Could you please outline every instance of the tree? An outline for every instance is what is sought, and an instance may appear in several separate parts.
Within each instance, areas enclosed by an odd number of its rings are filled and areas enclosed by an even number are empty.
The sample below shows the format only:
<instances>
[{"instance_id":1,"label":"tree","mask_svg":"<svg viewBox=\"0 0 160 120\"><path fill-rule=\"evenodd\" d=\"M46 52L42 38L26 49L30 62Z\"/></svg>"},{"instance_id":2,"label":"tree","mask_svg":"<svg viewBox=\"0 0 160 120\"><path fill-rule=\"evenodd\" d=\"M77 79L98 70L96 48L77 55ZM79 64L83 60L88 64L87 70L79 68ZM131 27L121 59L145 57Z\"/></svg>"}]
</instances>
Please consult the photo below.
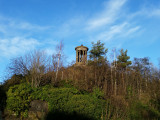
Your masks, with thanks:
<instances>
[{"instance_id":1,"label":"tree","mask_svg":"<svg viewBox=\"0 0 160 120\"><path fill-rule=\"evenodd\" d=\"M22 76L29 74L29 65L28 67L29 60L27 55L23 56L25 57L20 56L22 57L19 57L11 59L10 63L8 67L8 71L10 75L8 76L11 76L15 74L16 75L24 75Z\"/></svg>"},{"instance_id":2,"label":"tree","mask_svg":"<svg viewBox=\"0 0 160 120\"><path fill-rule=\"evenodd\" d=\"M105 57L104 57L108 51L108 49L104 47L104 43L101 43L100 39L98 42L97 40L97 43L92 42L92 49L88 52L90 53L89 57L90 59L101 63L103 59L104 61L105 59Z\"/></svg>"},{"instance_id":3,"label":"tree","mask_svg":"<svg viewBox=\"0 0 160 120\"><path fill-rule=\"evenodd\" d=\"M149 58L147 57L143 57L145 58L134 58L133 64L133 68L136 72L140 74L141 78L138 82L139 82L139 91L141 91L141 87L144 87L144 85L147 90L148 86L148 82L150 78L150 77L154 75L154 74L153 70L151 74L151 63L149 62Z\"/></svg>"},{"instance_id":4,"label":"tree","mask_svg":"<svg viewBox=\"0 0 160 120\"><path fill-rule=\"evenodd\" d=\"M122 48L120 51L120 54L117 59L118 59L117 62L117 66L121 73L121 75L122 87L121 87L123 90L124 94L125 94L128 81L127 78L125 82L125 80L123 71L124 72L126 73L126 71L125 71L128 66L132 64L132 62L128 60L131 58L127 55L127 50L124 51Z\"/></svg>"},{"instance_id":5,"label":"tree","mask_svg":"<svg viewBox=\"0 0 160 120\"><path fill-rule=\"evenodd\" d=\"M127 56L127 49L125 52L122 48L120 51L120 55L118 56L117 65L119 68L123 70L127 68L126 67L132 64L132 62L127 60L131 59L129 58L131 57Z\"/></svg>"},{"instance_id":6,"label":"tree","mask_svg":"<svg viewBox=\"0 0 160 120\"><path fill-rule=\"evenodd\" d=\"M40 85L41 78L44 73L45 73L46 63L46 57L44 52L42 51L34 51L34 52L30 54L30 62L31 60L30 72L32 79L32 86L39 87Z\"/></svg>"},{"instance_id":7,"label":"tree","mask_svg":"<svg viewBox=\"0 0 160 120\"><path fill-rule=\"evenodd\" d=\"M138 71L139 72L144 76L147 74L145 73L149 73L151 66L150 67L151 63L149 62L149 58L147 57L143 57L145 58L134 58L133 65L134 70Z\"/></svg>"},{"instance_id":8,"label":"tree","mask_svg":"<svg viewBox=\"0 0 160 120\"><path fill-rule=\"evenodd\" d=\"M38 87L40 85L40 81L42 76L46 71L47 62L46 58L45 53L44 51L38 51L34 50L36 51L23 55L25 56L18 57L14 59L12 59L10 64L8 68L10 75L10 76L17 75L21 75L25 77L27 82L32 82L32 86ZM29 80L28 78L29 76Z\"/></svg>"},{"instance_id":9,"label":"tree","mask_svg":"<svg viewBox=\"0 0 160 120\"><path fill-rule=\"evenodd\" d=\"M59 70L62 66L63 62L62 63L63 51L63 43L61 40L60 42L56 47L57 54L56 52L56 54L52 56L53 62L53 64L55 68L56 73L55 78L55 82L54 80L56 86L58 81L57 80ZM63 71L62 72L63 74ZM53 80L52 81L53 83Z\"/></svg>"},{"instance_id":10,"label":"tree","mask_svg":"<svg viewBox=\"0 0 160 120\"><path fill-rule=\"evenodd\" d=\"M108 50L109 49L105 48L104 43L103 44L100 40L98 41L97 42L97 43L92 42L92 47L90 51L88 52L90 53L89 56L90 60L88 62L90 68L90 72L89 72L91 76L91 72L92 74L92 80L90 84L92 85L90 86L95 86L99 87L102 86L103 82L106 80L106 76L103 76L107 73L105 72L107 67L108 67L108 65L107 61L106 56L105 56ZM94 76L94 80L93 78Z\"/></svg>"}]
</instances>

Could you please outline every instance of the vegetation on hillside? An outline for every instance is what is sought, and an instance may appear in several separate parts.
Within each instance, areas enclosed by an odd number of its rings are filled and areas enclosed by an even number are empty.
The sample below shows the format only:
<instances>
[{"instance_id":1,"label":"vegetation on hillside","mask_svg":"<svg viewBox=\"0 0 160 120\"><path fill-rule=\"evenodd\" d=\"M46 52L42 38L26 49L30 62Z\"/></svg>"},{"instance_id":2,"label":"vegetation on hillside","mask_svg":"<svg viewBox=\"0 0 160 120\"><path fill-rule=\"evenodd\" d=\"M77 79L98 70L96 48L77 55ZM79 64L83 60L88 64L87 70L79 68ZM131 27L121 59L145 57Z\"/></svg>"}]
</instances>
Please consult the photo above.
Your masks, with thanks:
<instances>
[{"instance_id":1,"label":"vegetation on hillside","mask_svg":"<svg viewBox=\"0 0 160 120\"><path fill-rule=\"evenodd\" d=\"M130 57L127 53L129 51L121 49L118 54L115 48L112 52L111 61L106 57L110 57L107 54L108 50L105 46L101 41L97 41L97 43L92 43L93 46L89 52L90 53L88 63L86 66L78 66L70 65L66 67L63 66L62 43L57 48L58 53L48 58L43 51L35 51L18 58L12 59L9 68L9 73L11 74L11 78L5 81L3 85L0 86L1 97L0 104L2 110L9 110L15 113L20 116L27 117L28 111L30 107L30 102L33 100L42 100L47 102L49 106L49 111L46 117L46 119L52 118L54 115L58 118L65 119L61 116L67 116L68 114L68 119L74 118L85 119L107 120L116 119L122 119L120 120L129 119L160 119L160 70L154 67L147 57L141 58L135 58L131 62Z\"/></svg>"},{"instance_id":2,"label":"vegetation on hillside","mask_svg":"<svg viewBox=\"0 0 160 120\"><path fill-rule=\"evenodd\" d=\"M48 102L49 112L54 114L56 112L63 112L63 113L72 115L77 114L81 115L86 116L93 119L98 120L101 118L102 113L105 109L105 100L101 98L103 98L103 94L98 88L96 89L91 93L87 93L87 92L84 94L77 90L76 88L72 87L66 87L64 86L56 88L51 85L46 85L42 87L37 88L33 87L33 89L30 84L25 83L21 83L21 84L10 87L7 93L7 104L6 108L9 110L14 112L17 116L20 115L24 117L27 117L30 105L31 100L42 100ZM49 118L54 118L56 116L46 116Z\"/></svg>"}]
</instances>

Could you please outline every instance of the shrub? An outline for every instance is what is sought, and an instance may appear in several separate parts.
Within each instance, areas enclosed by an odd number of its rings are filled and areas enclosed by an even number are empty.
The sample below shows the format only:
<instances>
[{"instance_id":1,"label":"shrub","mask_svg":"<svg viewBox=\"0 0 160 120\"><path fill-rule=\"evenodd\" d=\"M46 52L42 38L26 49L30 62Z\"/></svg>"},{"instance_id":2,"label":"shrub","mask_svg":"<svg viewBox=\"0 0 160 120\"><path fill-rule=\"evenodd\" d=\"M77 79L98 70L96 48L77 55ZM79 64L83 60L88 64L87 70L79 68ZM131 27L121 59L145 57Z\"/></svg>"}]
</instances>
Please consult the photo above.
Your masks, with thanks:
<instances>
[{"instance_id":1,"label":"shrub","mask_svg":"<svg viewBox=\"0 0 160 120\"><path fill-rule=\"evenodd\" d=\"M66 104L73 95L78 94L78 90L74 88L55 88L51 86L47 85L47 86L42 87L34 90L34 91L31 96L32 96L32 99L38 99L42 100L47 101L49 105L49 109L50 111L53 110L58 110L60 111L65 109L65 106Z\"/></svg>"},{"instance_id":2,"label":"shrub","mask_svg":"<svg viewBox=\"0 0 160 120\"><path fill-rule=\"evenodd\" d=\"M130 110L130 119L134 119L138 120L145 119L160 119L160 112L152 107L142 103L139 101L135 101L137 102L134 102L131 106L129 110Z\"/></svg>"},{"instance_id":3,"label":"shrub","mask_svg":"<svg viewBox=\"0 0 160 120\"><path fill-rule=\"evenodd\" d=\"M98 88L96 86L93 90L92 96L96 98L103 98L104 97L104 93Z\"/></svg>"},{"instance_id":4,"label":"shrub","mask_svg":"<svg viewBox=\"0 0 160 120\"><path fill-rule=\"evenodd\" d=\"M49 106L49 111L53 114L55 114L57 111L66 113L68 115L83 115L84 117L87 116L91 118L93 117L96 119L100 119L101 115L102 115L102 111L104 111L105 101L101 99L103 96L103 94L98 88L94 89L93 93L91 94L87 93L83 94L76 89L72 87L68 88L64 87L59 88L55 88L51 86L48 85L43 87L34 90L34 91L32 94L32 99L38 99L43 100L48 102Z\"/></svg>"},{"instance_id":5,"label":"shrub","mask_svg":"<svg viewBox=\"0 0 160 120\"><path fill-rule=\"evenodd\" d=\"M87 117L96 119L100 119L105 108L105 102L102 98L103 94L99 89L95 89L92 93L87 93L83 94L73 87L64 87L54 88L53 86L49 85L37 88L31 88L31 84L21 83L23 84L16 85L10 88L7 93L7 109L12 111L21 116L26 117L30 106L30 102L33 100L42 100L48 102L49 112L54 114L58 111L60 113L66 113L66 115L72 116L79 115L83 116L85 118Z\"/></svg>"},{"instance_id":6,"label":"shrub","mask_svg":"<svg viewBox=\"0 0 160 120\"><path fill-rule=\"evenodd\" d=\"M3 111L5 107L6 103L6 97L7 99L6 95L6 91L4 90L4 86L2 85L0 85L0 111Z\"/></svg>"},{"instance_id":7,"label":"shrub","mask_svg":"<svg viewBox=\"0 0 160 120\"><path fill-rule=\"evenodd\" d=\"M30 85L25 83L22 84L13 86L14 87L10 87L7 93L7 109L12 111L16 113L16 115L21 115L25 117L27 116L27 114L29 107L31 99L30 94L32 91L32 89Z\"/></svg>"},{"instance_id":8,"label":"shrub","mask_svg":"<svg viewBox=\"0 0 160 120\"><path fill-rule=\"evenodd\" d=\"M67 111L72 114L77 113L75 114L80 114L85 116L92 117L96 119L100 119L102 115L102 113L104 110L104 105L105 107L104 101L99 99L95 99L93 96L87 95L74 95L70 100L69 102L68 100L66 107L67 107Z\"/></svg>"}]
</instances>

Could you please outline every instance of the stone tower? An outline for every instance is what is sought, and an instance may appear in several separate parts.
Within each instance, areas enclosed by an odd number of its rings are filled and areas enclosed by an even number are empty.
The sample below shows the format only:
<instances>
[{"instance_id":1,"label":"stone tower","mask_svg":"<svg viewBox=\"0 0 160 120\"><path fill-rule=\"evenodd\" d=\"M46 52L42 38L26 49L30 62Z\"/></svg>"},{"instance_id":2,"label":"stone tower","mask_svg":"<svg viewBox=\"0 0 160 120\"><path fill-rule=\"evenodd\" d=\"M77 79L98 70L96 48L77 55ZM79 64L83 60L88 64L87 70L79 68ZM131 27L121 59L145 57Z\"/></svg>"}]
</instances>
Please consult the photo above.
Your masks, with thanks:
<instances>
[{"instance_id":1,"label":"stone tower","mask_svg":"<svg viewBox=\"0 0 160 120\"><path fill-rule=\"evenodd\" d=\"M75 48L76 52L76 65L86 65L87 59L87 54L88 48L82 45L80 46L78 46Z\"/></svg>"}]
</instances>

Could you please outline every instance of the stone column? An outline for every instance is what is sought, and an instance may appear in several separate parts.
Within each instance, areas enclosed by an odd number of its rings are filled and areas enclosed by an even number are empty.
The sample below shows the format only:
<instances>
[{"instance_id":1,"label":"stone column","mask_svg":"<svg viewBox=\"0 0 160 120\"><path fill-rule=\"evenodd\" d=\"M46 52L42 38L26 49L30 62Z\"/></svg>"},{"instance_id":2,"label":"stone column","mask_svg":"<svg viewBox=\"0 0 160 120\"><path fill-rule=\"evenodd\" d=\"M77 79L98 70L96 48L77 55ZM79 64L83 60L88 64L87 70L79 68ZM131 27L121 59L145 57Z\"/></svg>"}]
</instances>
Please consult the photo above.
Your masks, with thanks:
<instances>
[{"instance_id":1,"label":"stone column","mask_svg":"<svg viewBox=\"0 0 160 120\"><path fill-rule=\"evenodd\" d=\"M81 49L81 63L83 60L83 51Z\"/></svg>"},{"instance_id":2,"label":"stone column","mask_svg":"<svg viewBox=\"0 0 160 120\"><path fill-rule=\"evenodd\" d=\"M83 59L82 57L84 63L85 61L84 50L83 51Z\"/></svg>"},{"instance_id":3,"label":"stone column","mask_svg":"<svg viewBox=\"0 0 160 120\"><path fill-rule=\"evenodd\" d=\"M78 62L80 62L80 51L78 49Z\"/></svg>"},{"instance_id":4,"label":"stone column","mask_svg":"<svg viewBox=\"0 0 160 120\"><path fill-rule=\"evenodd\" d=\"M80 57L81 57L80 53L80 49L79 52L79 63L80 61Z\"/></svg>"},{"instance_id":5,"label":"stone column","mask_svg":"<svg viewBox=\"0 0 160 120\"><path fill-rule=\"evenodd\" d=\"M87 63L87 49L85 52L85 60Z\"/></svg>"},{"instance_id":6,"label":"stone column","mask_svg":"<svg viewBox=\"0 0 160 120\"><path fill-rule=\"evenodd\" d=\"M78 50L76 50L76 64L78 61Z\"/></svg>"}]
</instances>

